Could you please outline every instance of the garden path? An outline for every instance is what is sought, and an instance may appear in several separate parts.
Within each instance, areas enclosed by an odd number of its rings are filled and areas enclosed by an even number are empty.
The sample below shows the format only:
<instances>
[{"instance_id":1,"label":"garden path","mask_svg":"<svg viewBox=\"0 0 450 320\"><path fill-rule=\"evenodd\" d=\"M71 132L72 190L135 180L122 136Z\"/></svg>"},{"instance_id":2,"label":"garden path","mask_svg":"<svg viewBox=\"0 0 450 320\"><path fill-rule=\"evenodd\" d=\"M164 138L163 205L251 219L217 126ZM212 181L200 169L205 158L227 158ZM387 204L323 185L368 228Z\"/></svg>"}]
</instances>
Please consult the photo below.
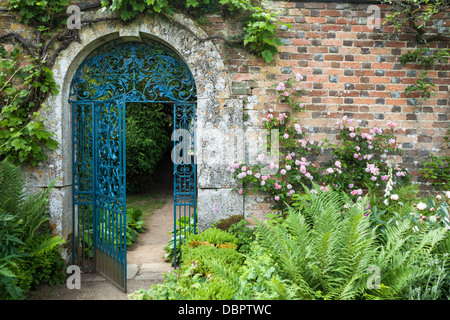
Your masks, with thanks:
<instances>
[{"instance_id":1,"label":"garden path","mask_svg":"<svg viewBox=\"0 0 450 320\"><path fill-rule=\"evenodd\" d=\"M167 244L171 236L167 233L173 229L173 191L168 184L159 188L156 199L165 201L164 206L155 210L153 214L146 217L145 222L147 229L145 233L139 234L137 242L133 243L128 249L127 257L128 263L127 267L128 277L127 283L128 289L128 293L124 293L108 281L99 275L91 273L86 273L81 275L81 288L69 290L65 284L57 286L42 286L37 291L32 293L28 300L129 300L128 295L139 289L149 289L151 285L163 282L163 274L173 269L169 263L163 259L165 253L164 248Z\"/></svg>"}]
</instances>

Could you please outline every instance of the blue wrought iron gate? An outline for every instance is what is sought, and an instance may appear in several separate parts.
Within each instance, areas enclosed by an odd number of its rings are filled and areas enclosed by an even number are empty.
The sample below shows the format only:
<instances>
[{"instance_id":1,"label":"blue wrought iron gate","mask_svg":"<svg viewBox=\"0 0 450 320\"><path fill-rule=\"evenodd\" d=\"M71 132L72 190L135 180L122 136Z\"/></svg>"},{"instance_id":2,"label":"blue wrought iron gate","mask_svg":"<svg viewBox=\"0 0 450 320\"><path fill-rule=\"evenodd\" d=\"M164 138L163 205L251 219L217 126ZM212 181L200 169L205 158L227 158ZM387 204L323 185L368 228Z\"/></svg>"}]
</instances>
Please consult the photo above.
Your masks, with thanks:
<instances>
[{"instance_id":1,"label":"blue wrought iron gate","mask_svg":"<svg viewBox=\"0 0 450 320\"><path fill-rule=\"evenodd\" d=\"M196 172L195 149L195 104L174 104L173 119L174 134L172 138L174 142L172 154L172 160L174 165L174 251L173 264L175 268L181 256L181 246L184 242L187 236L192 233L197 233L196 208Z\"/></svg>"},{"instance_id":2,"label":"blue wrought iron gate","mask_svg":"<svg viewBox=\"0 0 450 320\"><path fill-rule=\"evenodd\" d=\"M196 95L195 84L191 73L183 61L169 48L159 43L149 40L145 42L109 42L99 47L80 65L72 81L70 101L72 106L73 210L73 264L96 271L112 281L116 285L126 292L127 288L126 193L126 147L125 126L126 104L130 102L147 104L152 103L166 103L173 104L173 130L181 135L174 139L173 148L179 151L174 158L174 259L180 255L182 240L189 232L196 232L196 169L194 157L195 111ZM193 222L182 228L180 222Z\"/></svg>"}]
</instances>

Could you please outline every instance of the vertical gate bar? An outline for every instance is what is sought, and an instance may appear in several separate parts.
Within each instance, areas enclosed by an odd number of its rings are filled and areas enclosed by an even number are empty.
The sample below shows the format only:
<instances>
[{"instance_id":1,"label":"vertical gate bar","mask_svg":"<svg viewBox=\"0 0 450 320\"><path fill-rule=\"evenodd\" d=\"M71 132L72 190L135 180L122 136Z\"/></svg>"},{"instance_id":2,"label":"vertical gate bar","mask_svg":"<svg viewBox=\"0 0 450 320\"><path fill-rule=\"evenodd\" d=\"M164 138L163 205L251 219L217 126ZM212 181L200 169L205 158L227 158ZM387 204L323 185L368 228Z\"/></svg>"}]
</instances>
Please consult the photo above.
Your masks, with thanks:
<instances>
[{"instance_id":1,"label":"vertical gate bar","mask_svg":"<svg viewBox=\"0 0 450 320\"><path fill-rule=\"evenodd\" d=\"M197 174L196 157L196 104L192 104L193 111L192 115L193 119L193 127L192 131L193 147L193 167L194 183L193 198L194 208L193 206L194 212L194 234L197 234L197 212L196 208L197 190L197 183L196 178Z\"/></svg>"},{"instance_id":2,"label":"vertical gate bar","mask_svg":"<svg viewBox=\"0 0 450 320\"><path fill-rule=\"evenodd\" d=\"M97 114L98 106L101 102L99 103L94 103L92 106L92 117L93 129L92 158L92 167L93 179L92 202L93 226L93 257L94 271L97 271L97 240L98 232L97 209L97 199L96 195L97 185L97 145L98 141L97 134L98 129L97 122Z\"/></svg>"},{"instance_id":3,"label":"vertical gate bar","mask_svg":"<svg viewBox=\"0 0 450 320\"><path fill-rule=\"evenodd\" d=\"M122 185L123 199L122 197L123 205L122 221L123 225L122 233L120 236L122 243L123 248L122 259L123 268L122 275L122 279L123 283L124 291L127 292L127 283L126 279L127 273L127 259L126 222L126 106L125 99L124 96L121 100L120 106L122 110L121 118L122 122L122 126L120 134L120 137L122 137L122 142L121 155L120 159L122 162L122 172L123 178L121 181Z\"/></svg>"},{"instance_id":4,"label":"vertical gate bar","mask_svg":"<svg viewBox=\"0 0 450 320\"><path fill-rule=\"evenodd\" d=\"M75 201L75 172L76 168L75 161L75 140L76 142L75 133L75 123L76 105L74 102L72 105L71 103L72 109L72 145L72 238L73 236L72 245L72 265L76 265L75 258L75 240L76 238L78 243L78 240L79 236L76 236L75 229L75 216L77 211L75 209L76 206Z\"/></svg>"},{"instance_id":5,"label":"vertical gate bar","mask_svg":"<svg viewBox=\"0 0 450 320\"><path fill-rule=\"evenodd\" d=\"M172 157L173 165L173 173L174 195L173 193L174 201L174 253L174 258L173 256L174 262L173 261L174 267L175 270L176 268L176 261L177 249L176 251L177 243L177 236L176 221L177 221L176 217L176 213L177 203L176 205L177 197L176 181L177 179L177 163L176 165L177 159L177 155L173 153L173 159ZM173 130L176 131L176 104L174 104L173 107ZM174 139L173 144L173 150L175 150L176 143L176 139Z\"/></svg>"},{"instance_id":6,"label":"vertical gate bar","mask_svg":"<svg viewBox=\"0 0 450 320\"><path fill-rule=\"evenodd\" d=\"M81 219L81 254L80 252L81 258L81 262L83 266L86 266L87 264L86 258L85 256L86 252L86 248L84 247L87 245L88 247L88 243L86 244L85 237L85 227L84 229L85 213L84 206L82 205L78 205L78 209L79 217L78 216L79 222ZM89 250L89 246L88 248L87 246L88 250Z\"/></svg>"},{"instance_id":7,"label":"vertical gate bar","mask_svg":"<svg viewBox=\"0 0 450 320\"><path fill-rule=\"evenodd\" d=\"M123 144L122 148L123 152L123 167L122 172L124 176L123 181L124 203L125 213L123 224L123 232L124 260L125 258L124 264L124 268L123 275L125 291L127 291L127 246L126 235L127 237L126 228L126 173L126 109L125 96L122 101L123 105Z\"/></svg>"}]
</instances>

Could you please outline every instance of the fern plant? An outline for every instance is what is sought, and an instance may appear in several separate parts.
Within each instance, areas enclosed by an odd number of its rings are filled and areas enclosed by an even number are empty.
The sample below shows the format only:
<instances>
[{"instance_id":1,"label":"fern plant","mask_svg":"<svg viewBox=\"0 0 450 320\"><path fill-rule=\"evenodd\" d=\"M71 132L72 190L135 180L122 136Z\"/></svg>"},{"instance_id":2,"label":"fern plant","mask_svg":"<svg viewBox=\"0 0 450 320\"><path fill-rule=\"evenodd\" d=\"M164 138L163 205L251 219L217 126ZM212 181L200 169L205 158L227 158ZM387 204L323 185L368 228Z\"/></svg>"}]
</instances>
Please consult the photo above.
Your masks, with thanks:
<instances>
[{"instance_id":1,"label":"fern plant","mask_svg":"<svg viewBox=\"0 0 450 320\"><path fill-rule=\"evenodd\" d=\"M384 233L377 232L379 227L370 216L372 212L367 207L367 196L362 201L354 203L346 194L335 191L323 191L316 186L311 190L305 188L305 194L296 198L296 209L290 207L286 218L273 223L266 221L257 223L257 236L244 266L237 272L217 263L212 266L214 274L224 280L235 289L235 299L334 299L338 300L355 299L407 299L422 298L444 299L450 283L449 260L450 237L445 228L435 228L425 225L420 229L414 229L415 223L405 215L383 223ZM378 270L379 274L374 274L377 286L372 284L371 270ZM433 260L438 262L429 267L429 262Z\"/></svg>"},{"instance_id":2,"label":"fern plant","mask_svg":"<svg viewBox=\"0 0 450 320\"><path fill-rule=\"evenodd\" d=\"M448 252L442 251L441 247L447 245L446 250L448 250L449 237L446 228L434 228L429 225L424 225L420 228L415 229L412 221L408 219L401 219L386 227L386 235L378 249L374 265L378 266L380 270L381 282L384 286L367 291L366 298L375 299L405 299L412 298L414 291L421 291L433 281L429 280L434 278L435 299L440 299L445 298L445 290L448 295L448 283L447 290L443 289L450 279L450 274L448 267L450 260ZM441 263L443 268L436 268L429 262L437 259Z\"/></svg>"},{"instance_id":3,"label":"fern plant","mask_svg":"<svg viewBox=\"0 0 450 320\"><path fill-rule=\"evenodd\" d=\"M50 217L47 212L48 197L55 184L55 180L51 182L48 188L36 193L27 194L25 188L25 182L19 168L5 160L0 163L0 185L2 185L0 192L0 209L14 216L16 220L21 222L20 226L19 235L20 239L25 242L34 236L36 231L44 222L48 221Z\"/></svg>"},{"instance_id":4,"label":"fern plant","mask_svg":"<svg viewBox=\"0 0 450 320\"><path fill-rule=\"evenodd\" d=\"M4 159L0 164L0 201L0 298L17 299L23 298L23 292L16 285L16 277L13 271L17 263L22 260L48 252L64 242L60 237L42 237L42 241L36 243L35 247L31 248L26 247L26 243L30 243L32 239L47 231L44 226L48 227L49 216L47 210L49 192L54 185L54 181L49 188L40 192L32 194L27 194L25 188L25 183L23 177L19 168Z\"/></svg>"}]
</instances>

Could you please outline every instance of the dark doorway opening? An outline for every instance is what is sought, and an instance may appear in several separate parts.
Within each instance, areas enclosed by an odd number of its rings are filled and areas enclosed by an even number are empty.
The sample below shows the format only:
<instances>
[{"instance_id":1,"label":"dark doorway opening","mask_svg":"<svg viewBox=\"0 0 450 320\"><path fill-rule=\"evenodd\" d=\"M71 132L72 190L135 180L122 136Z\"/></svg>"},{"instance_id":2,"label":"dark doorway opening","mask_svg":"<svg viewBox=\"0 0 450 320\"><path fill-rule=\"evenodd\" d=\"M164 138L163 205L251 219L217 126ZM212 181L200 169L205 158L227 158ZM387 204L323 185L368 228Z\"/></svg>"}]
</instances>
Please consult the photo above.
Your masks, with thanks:
<instances>
[{"instance_id":1,"label":"dark doorway opening","mask_svg":"<svg viewBox=\"0 0 450 320\"><path fill-rule=\"evenodd\" d=\"M164 182L164 186L170 183L168 176L172 172L170 155L172 143L171 139L173 116L173 105L165 103L127 103L126 108L126 158L127 194L130 195L146 193L157 190Z\"/></svg>"}]
</instances>

